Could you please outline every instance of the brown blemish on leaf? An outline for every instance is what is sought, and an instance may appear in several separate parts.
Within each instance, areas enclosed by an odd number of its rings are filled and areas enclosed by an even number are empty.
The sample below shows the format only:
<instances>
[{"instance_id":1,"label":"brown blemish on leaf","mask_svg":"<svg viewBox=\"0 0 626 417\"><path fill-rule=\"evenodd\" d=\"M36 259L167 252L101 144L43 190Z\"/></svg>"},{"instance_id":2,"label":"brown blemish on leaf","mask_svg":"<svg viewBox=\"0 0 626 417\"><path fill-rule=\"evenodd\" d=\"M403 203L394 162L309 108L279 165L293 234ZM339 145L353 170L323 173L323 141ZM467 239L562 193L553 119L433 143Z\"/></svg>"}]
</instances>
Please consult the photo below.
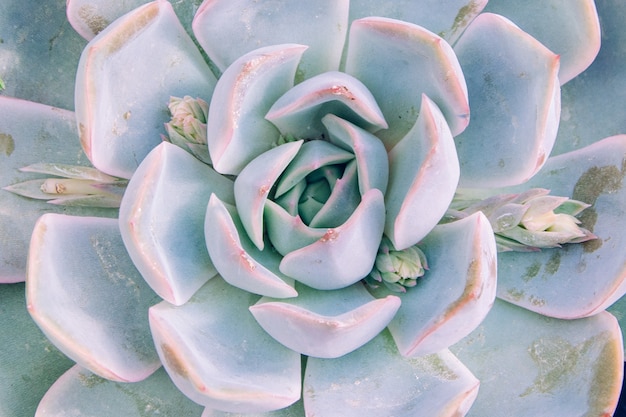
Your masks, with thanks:
<instances>
[{"instance_id":1,"label":"brown blemish on leaf","mask_svg":"<svg viewBox=\"0 0 626 417\"><path fill-rule=\"evenodd\" d=\"M171 370L175 372L182 377L187 378L188 376L188 372L183 362L177 353L170 346L166 344L162 344L161 349L163 354L164 360Z\"/></svg>"},{"instance_id":2,"label":"brown blemish on leaf","mask_svg":"<svg viewBox=\"0 0 626 417\"><path fill-rule=\"evenodd\" d=\"M471 1L471 2L459 9L459 11L455 17L453 24L451 28L450 33L454 33L460 29L464 28L468 25L470 20L478 13L479 7L475 1Z\"/></svg>"},{"instance_id":3,"label":"brown blemish on leaf","mask_svg":"<svg viewBox=\"0 0 626 417\"><path fill-rule=\"evenodd\" d=\"M96 35L103 30L108 26L110 22L102 16L97 13L97 9L93 6L89 5L84 5L79 8L78 13L79 18L82 19L92 33Z\"/></svg>"},{"instance_id":4,"label":"brown blemish on leaf","mask_svg":"<svg viewBox=\"0 0 626 417\"><path fill-rule=\"evenodd\" d=\"M85 387L88 388L92 388L105 382L107 382L107 380L94 374L91 374L87 375L81 372L78 375L79 382Z\"/></svg>"},{"instance_id":5,"label":"brown blemish on leaf","mask_svg":"<svg viewBox=\"0 0 626 417\"><path fill-rule=\"evenodd\" d=\"M583 211L578 218L581 222L581 226L592 232L598 217L597 213L593 206L600 195L619 191L623 186L623 180L626 173L626 159L623 159L621 168L614 165L599 167L595 166L590 168L584 173L580 177L574 187L572 198L592 205ZM594 252L602 246L602 240L599 238L591 240L582 243L583 250L588 253Z\"/></svg>"},{"instance_id":6,"label":"brown blemish on leaf","mask_svg":"<svg viewBox=\"0 0 626 417\"><path fill-rule=\"evenodd\" d=\"M612 410L612 406L617 400L619 393L616 382L621 380L620 367L613 358L619 358L621 347L617 339L611 337L608 332L599 336L599 339L606 342L601 351L593 375L593 381L590 385L590 391L588 397L589 408L585 416L611 416L608 410Z\"/></svg>"},{"instance_id":7,"label":"brown blemish on leaf","mask_svg":"<svg viewBox=\"0 0 626 417\"><path fill-rule=\"evenodd\" d=\"M4 153L7 156L9 156L14 152L15 148L15 143L13 138L10 134L0 133L0 153Z\"/></svg>"},{"instance_id":8,"label":"brown blemish on leaf","mask_svg":"<svg viewBox=\"0 0 626 417\"><path fill-rule=\"evenodd\" d=\"M513 289L509 289L507 292L508 296L510 300L518 302L525 296L525 292L521 290Z\"/></svg>"},{"instance_id":9,"label":"brown blemish on leaf","mask_svg":"<svg viewBox=\"0 0 626 417\"><path fill-rule=\"evenodd\" d=\"M561 258L561 251L557 249L558 250L554 250L550 258L546 264L545 267L545 273L550 275L554 275L558 270L560 266Z\"/></svg>"},{"instance_id":10,"label":"brown blemish on leaf","mask_svg":"<svg viewBox=\"0 0 626 417\"><path fill-rule=\"evenodd\" d=\"M534 263L526 268L526 272L522 278L524 282L528 282L529 281L533 278L537 276L541 268L541 263L539 262L534 262Z\"/></svg>"}]
</instances>

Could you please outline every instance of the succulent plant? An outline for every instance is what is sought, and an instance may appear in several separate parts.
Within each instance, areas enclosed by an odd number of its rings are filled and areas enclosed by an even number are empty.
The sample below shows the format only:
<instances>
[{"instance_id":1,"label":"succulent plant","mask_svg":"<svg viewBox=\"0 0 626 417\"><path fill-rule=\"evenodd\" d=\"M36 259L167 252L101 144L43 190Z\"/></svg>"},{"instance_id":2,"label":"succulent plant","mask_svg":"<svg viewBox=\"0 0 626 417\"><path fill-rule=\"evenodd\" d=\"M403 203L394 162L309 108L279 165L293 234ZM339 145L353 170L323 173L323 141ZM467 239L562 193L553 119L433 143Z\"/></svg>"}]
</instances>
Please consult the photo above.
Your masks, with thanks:
<instances>
[{"instance_id":1,"label":"succulent plant","mask_svg":"<svg viewBox=\"0 0 626 417\"><path fill-rule=\"evenodd\" d=\"M31 11L22 2L8 1L0 7L0 95L1 265L0 415L163 415L216 416L611 415L615 409L623 377L622 297L626 291L624 226L626 140L620 89L600 90L607 78L617 86L626 81L617 67L626 8L614 1L571 0L530 1L518 6L504 0L439 2L428 0L381 2L337 0L317 2L226 0L197 2L69 0L66 6L51 2ZM44 18L59 24L46 43L32 35Z\"/></svg>"}]
</instances>

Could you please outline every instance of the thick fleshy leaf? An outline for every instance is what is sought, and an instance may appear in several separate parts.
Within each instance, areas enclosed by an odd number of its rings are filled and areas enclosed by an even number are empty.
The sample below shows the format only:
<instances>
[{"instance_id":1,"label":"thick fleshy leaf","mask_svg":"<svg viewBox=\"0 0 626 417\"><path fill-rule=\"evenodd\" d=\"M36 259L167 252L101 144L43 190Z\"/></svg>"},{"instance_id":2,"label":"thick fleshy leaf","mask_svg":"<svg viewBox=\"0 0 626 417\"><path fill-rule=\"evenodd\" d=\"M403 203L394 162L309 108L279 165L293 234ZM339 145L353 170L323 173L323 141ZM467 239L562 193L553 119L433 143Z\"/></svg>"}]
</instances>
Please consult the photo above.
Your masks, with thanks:
<instances>
[{"instance_id":1,"label":"thick fleshy leaf","mask_svg":"<svg viewBox=\"0 0 626 417\"><path fill-rule=\"evenodd\" d=\"M499 415L522 417L583 415L590 416L608 416L613 415L620 391L623 373L623 351L620 332L615 318L608 313L603 312L593 317L576 320L565 320L551 319L498 300L481 326L450 349L481 381L480 392L468 415L479 417L491 415L495 409Z\"/></svg>"},{"instance_id":2,"label":"thick fleshy leaf","mask_svg":"<svg viewBox=\"0 0 626 417\"><path fill-rule=\"evenodd\" d=\"M61 163L86 166L90 163L81 151L73 112L23 100L0 96L0 174L0 188L42 176L32 173L21 173L22 168L38 162ZM24 281L26 276L26 260L29 242L35 222L44 212L56 212L80 215L95 215L103 217L116 216L116 210L73 207L59 207L40 201L30 200L0 189L0 282L7 283Z\"/></svg>"},{"instance_id":3,"label":"thick fleshy leaf","mask_svg":"<svg viewBox=\"0 0 626 417\"><path fill-rule=\"evenodd\" d=\"M65 1L42 2L38 0L3 0L0 4L0 76L4 88L0 88L0 95L12 96L66 109L74 109L74 76L81 52L86 42L71 27L65 15L66 6Z\"/></svg>"},{"instance_id":4,"label":"thick fleshy leaf","mask_svg":"<svg viewBox=\"0 0 626 417\"><path fill-rule=\"evenodd\" d=\"M371 132L375 132L388 126L374 98L365 85L355 78L341 72L333 71L324 73L300 83L286 93L276 101L266 116L284 134L290 134L298 138L317 138L323 136L324 130L320 122L323 116L330 113L349 121Z\"/></svg>"},{"instance_id":5,"label":"thick fleshy leaf","mask_svg":"<svg viewBox=\"0 0 626 417\"><path fill-rule=\"evenodd\" d=\"M301 220L300 216L292 216L283 208L274 202L268 200L265 205L264 214L265 224L269 238L276 251L284 256L288 253L313 243L324 236L327 231L327 228L319 229L313 228L308 226Z\"/></svg>"},{"instance_id":6,"label":"thick fleshy leaf","mask_svg":"<svg viewBox=\"0 0 626 417\"><path fill-rule=\"evenodd\" d=\"M372 189L364 195L360 204L349 219L343 224L335 228L329 228L322 238L311 244L288 254L281 260L280 268L281 272L313 288L320 289L337 289L349 286L366 276L372 269L383 232L385 207L382 194L376 189Z\"/></svg>"},{"instance_id":7,"label":"thick fleshy leaf","mask_svg":"<svg viewBox=\"0 0 626 417\"><path fill-rule=\"evenodd\" d=\"M497 253L493 232L487 219L480 212L455 222L437 226L419 245L427 257L429 269L423 277L419 278L416 286L399 295L402 305L389 327L400 352L406 356L417 356L436 352L449 346L464 337L477 327L490 310L496 296L496 283ZM386 294L384 287L374 290L374 295L381 296Z\"/></svg>"},{"instance_id":8,"label":"thick fleshy leaf","mask_svg":"<svg viewBox=\"0 0 626 417\"><path fill-rule=\"evenodd\" d=\"M284 44L257 49L237 59L220 78L212 98L207 120L207 138L210 155L216 169L219 173L236 175L254 158L276 146L279 138L279 133L275 126L264 118L275 101L293 86L295 70L302 54L307 47L302 45Z\"/></svg>"},{"instance_id":9,"label":"thick fleshy leaf","mask_svg":"<svg viewBox=\"0 0 626 417\"><path fill-rule=\"evenodd\" d=\"M288 407L279 410L257 413L229 413L207 408L206 407L201 417L301 417L305 416L305 413L302 400L301 400Z\"/></svg>"},{"instance_id":10,"label":"thick fleshy leaf","mask_svg":"<svg viewBox=\"0 0 626 417\"><path fill-rule=\"evenodd\" d=\"M257 157L245 167L239 176L235 179L234 191L237 209L242 223L250 239L260 251L264 249L263 232L263 216L264 206L270 191L278 178L297 154L302 145L301 141L287 143L263 153Z\"/></svg>"},{"instance_id":11,"label":"thick fleshy leaf","mask_svg":"<svg viewBox=\"0 0 626 417\"><path fill-rule=\"evenodd\" d=\"M626 71L621 70L626 59L626 34L623 23L626 19L626 4L621 0L604 0L595 2L601 25L601 48L597 57L588 69L562 87L562 104L561 121L553 154L568 152L593 143L602 138L626 132L626 120L622 107L613 103L626 103Z\"/></svg>"},{"instance_id":12,"label":"thick fleshy leaf","mask_svg":"<svg viewBox=\"0 0 626 417\"><path fill-rule=\"evenodd\" d=\"M160 369L143 381L131 384L125 384L104 379L77 365L69 370L56 381L48 391L39 404L35 417L66 417L70 411L78 416L119 417L174 416L200 416L203 408L186 397L173 385L166 372Z\"/></svg>"},{"instance_id":13,"label":"thick fleshy leaf","mask_svg":"<svg viewBox=\"0 0 626 417\"><path fill-rule=\"evenodd\" d=\"M323 140L314 140L312 141L304 142L294 157L284 171L279 182L276 189L276 197L279 197L290 189L314 171L325 166L344 163L354 158L354 154Z\"/></svg>"},{"instance_id":14,"label":"thick fleshy leaf","mask_svg":"<svg viewBox=\"0 0 626 417\"><path fill-rule=\"evenodd\" d=\"M168 121L167 104L171 95L181 97L188 95L198 96L208 101L211 96L216 80L194 43L179 22L170 3L164 0L157 0L136 9L111 24L88 44L81 57L76 78L76 114L83 148L95 167L106 173L120 177L129 178L146 155L161 142L161 134L165 133L163 124Z\"/></svg>"},{"instance_id":15,"label":"thick fleshy leaf","mask_svg":"<svg viewBox=\"0 0 626 417\"><path fill-rule=\"evenodd\" d=\"M350 21L371 16L376 16L392 18L420 25L453 43L468 25L483 9L487 3L487 0L449 0L443 5L440 0L350 0Z\"/></svg>"},{"instance_id":16,"label":"thick fleshy leaf","mask_svg":"<svg viewBox=\"0 0 626 417\"><path fill-rule=\"evenodd\" d=\"M300 355L284 347L268 335L255 321L248 309L259 297L231 286L218 277L210 281L185 305L176 308L165 301L149 309L150 323L155 343L163 364L176 386L192 400L207 407L230 412L250 413L269 411L285 407L300 399L301 385Z\"/></svg>"},{"instance_id":17,"label":"thick fleshy leaf","mask_svg":"<svg viewBox=\"0 0 626 417\"><path fill-rule=\"evenodd\" d=\"M279 270L279 265L282 257L269 246L263 251L258 250L248 237L234 206L230 211L217 196L211 195L207 209L204 227L207 248L213 263L220 274L228 283L244 290L257 294L279 298L294 297L298 295L293 286L293 280L283 275Z\"/></svg>"},{"instance_id":18,"label":"thick fleshy leaf","mask_svg":"<svg viewBox=\"0 0 626 417\"><path fill-rule=\"evenodd\" d=\"M342 356L360 347L372 339L385 328L400 306L400 300L397 296L391 295L377 300L369 294L360 282L351 286L336 291L318 291L302 285L297 285L298 297L286 300L275 300L265 297L249 309L257 321L270 335L284 345L295 351L308 356L326 358L334 358Z\"/></svg>"},{"instance_id":19,"label":"thick fleshy leaf","mask_svg":"<svg viewBox=\"0 0 626 417\"><path fill-rule=\"evenodd\" d=\"M203 48L222 72L240 57L260 47L288 43L299 43L309 46L299 67L297 77L300 80L325 72L339 69L339 64L348 26L348 16L349 0L325 0L313 2L258 2L254 0L204 0L193 21L193 29L197 39Z\"/></svg>"},{"instance_id":20,"label":"thick fleshy leaf","mask_svg":"<svg viewBox=\"0 0 626 417\"><path fill-rule=\"evenodd\" d=\"M67 0L66 5L67 19L77 33L87 40L91 40L111 23L118 18L129 12L133 9L148 2L147 0L126 0L114 2L99 0Z\"/></svg>"},{"instance_id":21,"label":"thick fleshy leaf","mask_svg":"<svg viewBox=\"0 0 626 417\"><path fill-rule=\"evenodd\" d=\"M542 170L528 183L518 189L541 187L550 189L552 195L567 196L592 205L578 216L582 222L581 226L595 234L599 238L579 244L568 244L560 248L543 250L535 253L501 253L498 273L498 297L545 315L563 318L577 318L595 314L605 309L626 293L626 228L623 221L626 216L626 191L624 180L626 173L626 134L605 139L582 149L550 158Z\"/></svg>"},{"instance_id":22,"label":"thick fleshy leaf","mask_svg":"<svg viewBox=\"0 0 626 417\"><path fill-rule=\"evenodd\" d=\"M558 77L559 57L504 17L489 13L484 13L477 17L464 33L454 48L464 72L472 108L472 122L464 132L455 138L461 166L460 186L465 187L499 187L519 184L527 180L541 168L550 153L556 137L560 112L560 90Z\"/></svg>"},{"instance_id":23,"label":"thick fleshy leaf","mask_svg":"<svg viewBox=\"0 0 626 417\"><path fill-rule=\"evenodd\" d=\"M337 359L308 358L303 388L303 396L306 413L312 416L373 417L388 416L400 417L429 416L463 416L471 406L477 394L479 382L456 357L446 349L436 354L407 359L399 354L388 332L383 332L372 341L356 351Z\"/></svg>"},{"instance_id":24,"label":"thick fleshy leaf","mask_svg":"<svg viewBox=\"0 0 626 417\"><path fill-rule=\"evenodd\" d=\"M464 77L454 52L448 43L438 36L418 26L400 21L383 18L373 17L354 21L351 28L345 70L349 74L354 76L365 84L377 101L390 128L378 133L388 149L394 146L413 126L417 118L422 94L426 94L439 106L447 121L453 134L456 135L463 131L469 122L469 108L467 90Z\"/></svg>"},{"instance_id":25,"label":"thick fleshy leaf","mask_svg":"<svg viewBox=\"0 0 626 417\"><path fill-rule=\"evenodd\" d=\"M564 84L584 71L594 60L600 48L600 25L594 0L537 0L525 1L523 7L504 0L490 0L484 11L500 14L511 20L523 30L537 39L552 51L560 56L560 64L559 75L560 83Z\"/></svg>"},{"instance_id":26,"label":"thick fleshy leaf","mask_svg":"<svg viewBox=\"0 0 626 417\"><path fill-rule=\"evenodd\" d=\"M209 197L214 193L227 203L234 203L232 181L218 174L209 166L199 161L182 149L167 142L161 142L144 160L129 183L120 208L120 232L130 256L148 284L163 298L176 305L186 302L203 284L217 273L206 250L204 231L204 221Z\"/></svg>"},{"instance_id":27,"label":"thick fleshy leaf","mask_svg":"<svg viewBox=\"0 0 626 417\"><path fill-rule=\"evenodd\" d=\"M385 233L399 250L412 246L418 242L439 222L452 201L459 179L459 164L452 135L439 109L425 94L422 98L419 118L411 130L389 153L389 188L385 196L386 216Z\"/></svg>"},{"instance_id":28,"label":"thick fleshy leaf","mask_svg":"<svg viewBox=\"0 0 626 417\"><path fill-rule=\"evenodd\" d=\"M0 285L0 338L2 342L0 346L0 415L15 417L32 417L41 398L56 379L64 372L73 365L72 361L56 349L35 324L28 313L26 307L23 284Z\"/></svg>"},{"instance_id":29,"label":"thick fleshy leaf","mask_svg":"<svg viewBox=\"0 0 626 417\"><path fill-rule=\"evenodd\" d=\"M26 291L28 311L49 339L63 352L78 363L105 378L118 381L131 382L142 380L155 371L160 365L149 331L146 310L159 299L145 282L126 253L120 237L117 220L92 217L80 217L55 214L46 214L39 219L34 230L29 253L28 274Z\"/></svg>"},{"instance_id":30,"label":"thick fleshy leaf","mask_svg":"<svg viewBox=\"0 0 626 417\"><path fill-rule=\"evenodd\" d=\"M386 150L382 142L375 136L360 127L353 124L333 114L329 114L321 120L328 131L330 141L335 144L353 153L356 159L359 189L361 195L374 188L379 189L384 195L387 189L389 169L389 163Z\"/></svg>"}]
</instances>

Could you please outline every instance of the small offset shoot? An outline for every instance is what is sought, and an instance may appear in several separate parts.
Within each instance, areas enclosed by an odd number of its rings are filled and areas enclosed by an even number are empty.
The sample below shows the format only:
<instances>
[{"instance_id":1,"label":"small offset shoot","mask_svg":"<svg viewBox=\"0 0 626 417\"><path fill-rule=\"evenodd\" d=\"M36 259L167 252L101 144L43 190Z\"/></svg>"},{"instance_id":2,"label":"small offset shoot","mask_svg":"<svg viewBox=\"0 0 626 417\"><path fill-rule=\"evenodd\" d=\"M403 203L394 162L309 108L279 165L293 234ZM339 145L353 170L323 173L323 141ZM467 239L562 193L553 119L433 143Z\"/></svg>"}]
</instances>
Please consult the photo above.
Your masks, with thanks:
<instances>
[{"instance_id":1,"label":"small offset shoot","mask_svg":"<svg viewBox=\"0 0 626 417\"><path fill-rule=\"evenodd\" d=\"M207 126L206 124L209 106L207 102L200 98L194 98L187 96L181 98L171 96L168 106L171 116L171 120L165 126L168 136L164 136L163 139L182 148L204 163L212 166L207 144Z\"/></svg>"},{"instance_id":2,"label":"small offset shoot","mask_svg":"<svg viewBox=\"0 0 626 417\"><path fill-rule=\"evenodd\" d=\"M63 164L45 163L37 163L19 169L23 172L42 174L52 176L20 182L3 188L5 190L21 196L33 199L44 200L51 204L70 206L109 208L118 208L128 181L105 174L95 168Z\"/></svg>"},{"instance_id":3,"label":"small offset shoot","mask_svg":"<svg viewBox=\"0 0 626 417\"><path fill-rule=\"evenodd\" d=\"M494 231L499 252L514 251L519 251L523 252L536 251L546 248L558 248L565 244L580 243L598 238L590 231L581 226L581 221L575 217L591 205L583 202L563 197L549 195L549 189L536 188L517 194L505 194L493 196L482 200L456 196L444 219L446 221L453 221L465 217L478 211L482 211L489 220Z\"/></svg>"}]
</instances>

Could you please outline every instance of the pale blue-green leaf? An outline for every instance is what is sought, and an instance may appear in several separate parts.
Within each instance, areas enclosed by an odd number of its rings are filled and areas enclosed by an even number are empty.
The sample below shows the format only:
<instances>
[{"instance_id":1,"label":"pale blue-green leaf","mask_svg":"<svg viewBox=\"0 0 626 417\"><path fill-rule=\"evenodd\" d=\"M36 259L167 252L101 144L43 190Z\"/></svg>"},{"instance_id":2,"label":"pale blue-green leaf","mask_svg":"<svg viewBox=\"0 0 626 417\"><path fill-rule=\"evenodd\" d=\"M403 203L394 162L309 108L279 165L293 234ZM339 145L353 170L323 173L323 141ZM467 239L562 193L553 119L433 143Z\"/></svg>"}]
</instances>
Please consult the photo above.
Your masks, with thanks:
<instances>
[{"instance_id":1,"label":"pale blue-green leaf","mask_svg":"<svg viewBox=\"0 0 626 417\"><path fill-rule=\"evenodd\" d=\"M329 197L323 205L315 214L309 223L309 226L319 228L336 227L348 220L361 201L361 193L359 189L359 182L358 165L356 160L352 160L345 168L343 176L336 180Z\"/></svg>"},{"instance_id":2,"label":"pale blue-green leaf","mask_svg":"<svg viewBox=\"0 0 626 417\"><path fill-rule=\"evenodd\" d=\"M148 0L122 0L114 2L102 0L67 0L66 9L67 19L75 31L88 41L92 39L114 21L118 18L137 7L148 2Z\"/></svg>"},{"instance_id":3,"label":"pale blue-green leaf","mask_svg":"<svg viewBox=\"0 0 626 417\"><path fill-rule=\"evenodd\" d=\"M69 412L76 416L119 417L148 417L171 416L199 417L202 412L202 407L184 396L172 383L166 372L162 369L157 370L153 375L140 382L128 384L106 380L77 365L69 370L56 381L44 396L37 409L35 417L67 417Z\"/></svg>"},{"instance_id":4,"label":"pale blue-green leaf","mask_svg":"<svg viewBox=\"0 0 626 417\"><path fill-rule=\"evenodd\" d=\"M626 173L626 134L605 139L582 149L550 158L544 167L530 182L512 191L536 187L551 189L551 195L566 196L592 205L577 217L582 221L581 226L595 234L599 238L579 244L568 244L556 249L548 249L533 253L501 253L498 271L498 297L545 315L569 319L593 315L605 309L626 293L626 227L623 222L626 215L626 191L624 180Z\"/></svg>"},{"instance_id":5,"label":"pale blue-green leaf","mask_svg":"<svg viewBox=\"0 0 626 417\"><path fill-rule=\"evenodd\" d=\"M497 254L493 232L487 219L480 212L452 223L436 226L420 245L427 258L429 269L423 277L419 278L416 286L399 295L402 305L389 327L400 352L404 355L413 357L436 352L447 347L463 338L477 327L488 313L494 301L496 293L496 274ZM372 292L378 296L384 295L388 292L381 287Z\"/></svg>"},{"instance_id":6,"label":"pale blue-green leaf","mask_svg":"<svg viewBox=\"0 0 626 417\"><path fill-rule=\"evenodd\" d=\"M302 400L299 401L288 407L279 410L259 413L234 413L224 412L207 408L206 407L201 417L304 417L305 413Z\"/></svg>"},{"instance_id":7,"label":"pale blue-green leaf","mask_svg":"<svg viewBox=\"0 0 626 417\"><path fill-rule=\"evenodd\" d=\"M0 96L0 173L0 188L9 186L42 176L34 173L21 173L20 168L39 162L59 163L75 165L90 165L87 159L81 151L73 112L14 98ZM30 200L0 189L0 279L1 283L25 281L26 258L32 230L37 219L41 214L48 212L56 212L79 215L116 216L118 211L109 209L77 208L56 207L41 201Z\"/></svg>"},{"instance_id":8,"label":"pale blue-green leaf","mask_svg":"<svg viewBox=\"0 0 626 417\"><path fill-rule=\"evenodd\" d=\"M389 333L385 331L363 347L338 359L309 358L307 362L303 387L303 397L306 414L313 416L372 417L390 416L399 417L432 416L464 416L472 404L477 394L479 382L462 363L447 350L430 355L413 358L407 358L400 355Z\"/></svg>"},{"instance_id":9,"label":"pale blue-green leaf","mask_svg":"<svg viewBox=\"0 0 626 417\"><path fill-rule=\"evenodd\" d=\"M218 277L208 282L186 305L176 307L164 302L150 308L149 315L154 341L164 366L176 386L192 400L204 406L222 411L248 413L271 411L292 405L301 397L301 374L300 355L279 344L260 327L247 309L258 300L258 296L239 290Z\"/></svg>"},{"instance_id":10,"label":"pale blue-green leaf","mask_svg":"<svg viewBox=\"0 0 626 417\"><path fill-rule=\"evenodd\" d=\"M299 294L293 288L293 280L283 275L279 270L279 264L282 257L269 246L261 252L248 237L234 207L229 208L216 196L212 194L207 208L204 226L207 249L215 267L225 281L234 286L253 293L278 298L294 297Z\"/></svg>"},{"instance_id":11,"label":"pale blue-green leaf","mask_svg":"<svg viewBox=\"0 0 626 417\"><path fill-rule=\"evenodd\" d=\"M26 288L27 307L34 320L53 343L63 352L78 363L104 378L125 382L132 382L144 379L161 366L151 339L146 310L159 299L144 281L125 251L119 232L117 219L46 214L39 219L34 229L29 254Z\"/></svg>"},{"instance_id":12,"label":"pale blue-green leaf","mask_svg":"<svg viewBox=\"0 0 626 417\"><path fill-rule=\"evenodd\" d=\"M316 229L308 226L301 220L300 216L293 216L287 212L284 208L272 201L268 200L265 204L264 215L265 224L268 236L275 250L284 256L290 252L304 247L313 243L324 236L328 229Z\"/></svg>"},{"instance_id":13,"label":"pale blue-green leaf","mask_svg":"<svg viewBox=\"0 0 626 417\"><path fill-rule=\"evenodd\" d=\"M264 230L263 223L263 215L265 203L269 193L276 181L301 148L303 141L286 143L263 153L249 163L235 180L234 189L236 205L242 223L250 239L260 251L264 246L263 235Z\"/></svg>"},{"instance_id":14,"label":"pale blue-green leaf","mask_svg":"<svg viewBox=\"0 0 626 417\"><path fill-rule=\"evenodd\" d=\"M601 25L601 47L598 56L589 68L580 75L562 87L562 102L561 121L553 154L567 152L593 143L602 138L626 132L626 116L620 104L626 102L626 71L623 71L623 64L626 60L626 34L623 23L626 19L626 4L621 0L605 0L595 2Z\"/></svg>"},{"instance_id":15,"label":"pale blue-green leaf","mask_svg":"<svg viewBox=\"0 0 626 417\"><path fill-rule=\"evenodd\" d=\"M335 144L353 153L356 159L358 175L359 190L362 195L371 189L375 188L380 190L384 195L387 189L389 170L389 162L387 156L387 152L382 141L372 134L334 114L329 114L322 119L322 122L328 131L330 142Z\"/></svg>"},{"instance_id":16,"label":"pale blue-green leaf","mask_svg":"<svg viewBox=\"0 0 626 417\"><path fill-rule=\"evenodd\" d=\"M383 197L379 190L373 189L364 194L361 202L350 218L341 226L327 229L323 237L311 244L286 255L281 262L280 267L281 272L313 288L320 289L338 289L351 285L366 276L372 269L383 232L385 211Z\"/></svg>"},{"instance_id":17,"label":"pale blue-green leaf","mask_svg":"<svg viewBox=\"0 0 626 417\"><path fill-rule=\"evenodd\" d=\"M351 352L365 344L381 332L391 320L400 306L400 300L397 296L391 295L377 300L370 295L360 282L348 287L333 291L319 291L303 285L297 285L298 297L285 300L277 300L264 297L249 309L257 321L271 336L284 345L297 352L311 357L336 358Z\"/></svg>"},{"instance_id":18,"label":"pale blue-green leaf","mask_svg":"<svg viewBox=\"0 0 626 417\"><path fill-rule=\"evenodd\" d=\"M437 107L428 97L423 95L419 118L411 130L389 153L389 188L385 196L386 215L385 232L396 248L402 250L419 242L442 218L454 196L459 179L459 164L453 138L443 116Z\"/></svg>"},{"instance_id":19,"label":"pale blue-green leaf","mask_svg":"<svg viewBox=\"0 0 626 417\"><path fill-rule=\"evenodd\" d=\"M484 11L500 14L511 20L523 30L533 36L560 57L559 81L562 85L582 73L594 60L600 48L601 37L600 26L594 0L537 0L525 1L522 8L506 0L490 0Z\"/></svg>"},{"instance_id":20,"label":"pale blue-green leaf","mask_svg":"<svg viewBox=\"0 0 626 417\"><path fill-rule=\"evenodd\" d=\"M260 47L288 43L299 43L310 47L303 56L296 78L302 80L324 72L338 69L347 31L349 0L325 0L313 2L258 2L254 0L209 0L203 2L193 21L193 29L200 44L222 72L240 57Z\"/></svg>"},{"instance_id":21,"label":"pale blue-green leaf","mask_svg":"<svg viewBox=\"0 0 626 417\"><path fill-rule=\"evenodd\" d=\"M163 298L176 305L184 303L208 280L217 273L206 250L204 231L204 220L209 199L213 192L231 205L234 201L232 181L218 174L209 166L199 161L182 149L167 142L162 142L144 160L129 183L120 208L120 231L130 257L151 287Z\"/></svg>"},{"instance_id":22,"label":"pale blue-green leaf","mask_svg":"<svg viewBox=\"0 0 626 417\"><path fill-rule=\"evenodd\" d=\"M444 3L439 0L350 0L350 21L371 16L376 16L392 18L420 25L453 43L468 25L484 8L488 0L449 0Z\"/></svg>"},{"instance_id":23,"label":"pale blue-green leaf","mask_svg":"<svg viewBox=\"0 0 626 417\"><path fill-rule=\"evenodd\" d=\"M0 91L0 95L17 97L66 109L74 109L74 78L80 54L86 43L71 27L66 18L66 5L64 1L14 0L5 0L0 3L0 74L5 88Z\"/></svg>"},{"instance_id":24,"label":"pale blue-green leaf","mask_svg":"<svg viewBox=\"0 0 626 417\"><path fill-rule=\"evenodd\" d=\"M110 25L92 40L83 51L76 76L76 113L83 148L96 168L109 174L129 179L145 155L161 142L161 135L164 131L163 123L170 121L167 106L170 96L194 95L206 100L210 99L216 80L194 43L179 22L169 1L159 0L140 7L125 15Z\"/></svg>"},{"instance_id":25,"label":"pale blue-green leaf","mask_svg":"<svg viewBox=\"0 0 626 417\"><path fill-rule=\"evenodd\" d=\"M341 164L349 161L356 156L350 152L323 140L314 140L303 143L298 152L286 168L277 184L276 193L276 197L279 197L290 189L314 171L329 165Z\"/></svg>"},{"instance_id":26,"label":"pale blue-green leaf","mask_svg":"<svg viewBox=\"0 0 626 417\"><path fill-rule=\"evenodd\" d=\"M574 320L551 319L501 301L497 300L488 316L476 330L451 348L452 352L482 381L478 396L468 415L479 417L493 415L495 409L498 415L522 417L553 416L611 416L615 410L622 382L623 366L623 352L621 336L617 322L613 316L604 312L589 318Z\"/></svg>"},{"instance_id":27,"label":"pale blue-green leaf","mask_svg":"<svg viewBox=\"0 0 626 417\"><path fill-rule=\"evenodd\" d=\"M355 124L371 132L375 132L388 127L380 109L374 98L365 85L355 78L345 73L334 71L318 75L295 86L276 101L266 116L283 134L290 134L298 138L318 138L324 134L324 129L321 123L321 118L327 114L334 114Z\"/></svg>"},{"instance_id":28,"label":"pale blue-green leaf","mask_svg":"<svg viewBox=\"0 0 626 417\"><path fill-rule=\"evenodd\" d=\"M267 200L267 202L272 201L277 204L291 215L294 216L298 215L299 205L301 199L307 187L307 182L305 178L298 183L294 185L291 189L279 197L271 200Z\"/></svg>"},{"instance_id":29,"label":"pale blue-green leaf","mask_svg":"<svg viewBox=\"0 0 626 417\"><path fill-rule=\"evenodd\" d=\"M485 12L477 17L460 38L454 48L463 69L468 87L472 121L468 128L460 135L455 138L461 167L460 185L464 187L499 187L519 184L527 180L541 168L551 151L556 137L560 112L560 89L558 77L559 57L553 53L535 39L501 16Z\"/></svg>"},{"instance_id":30,"label":"pale blue-green leaf","mask_svg":"<svg viewBox=\"0 0 626 417\"><path fill-rule=\"evenodd\" d=\"M2 342L0 346L0 415L15 417L32 417L41 398L56 379L72 366L73 362L56 349L33 322L27 311L24 294L24 284L0 285L0 338Z\"/></svg>"},{"instance_id":31,"label":"pale blue-green leaf","mask_svg":"<svg viewBox=\"0 0 626 417\"><path fill-rule=\"evenodd\" d=\"M276 146L280 135L275 126L264 118L267 112L275 101L293 86L294 75L297 65L307 46L292 44L283 44L257 49L242 56L229 66L219 80L212 98L207 120L207 136L209 152L216 170L221 173L236 175L254 158Z\"/></svg>"},{"instance_id":32,"label":"pale blue-green leaf","mask_svg":"<svg viewBox=\"0 0 626 417\"><path fill-rule=\"evenodd\" d=\"M383 18L373 17L354 21L351 28L345 70L364 83L374 96L389 126L387 130L381 131L377 134L384 142L387 149L391 149L413 126L418 116L422 93L426 94L438 105L445 117L453 134L456 135L463 131L469 122L469 108L466 84L458 61L450 45L440 37L418 26L405 22Z\"/></svg>"}]
</instances>

